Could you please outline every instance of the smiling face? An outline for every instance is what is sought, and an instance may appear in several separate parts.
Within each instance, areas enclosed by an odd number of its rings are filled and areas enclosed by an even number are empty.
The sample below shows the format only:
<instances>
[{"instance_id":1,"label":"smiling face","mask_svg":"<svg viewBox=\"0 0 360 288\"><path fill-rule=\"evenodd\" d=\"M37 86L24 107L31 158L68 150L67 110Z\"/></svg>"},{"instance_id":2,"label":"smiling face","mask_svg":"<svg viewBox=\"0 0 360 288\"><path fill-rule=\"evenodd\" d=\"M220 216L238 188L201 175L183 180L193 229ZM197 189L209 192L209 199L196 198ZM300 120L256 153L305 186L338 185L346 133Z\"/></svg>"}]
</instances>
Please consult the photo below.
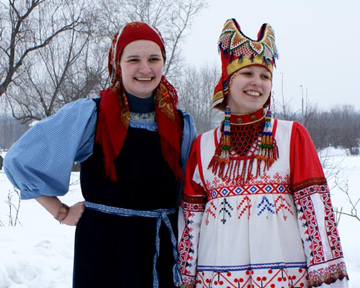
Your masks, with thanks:
<instances>
[{"instance_id":1,"label":"smiling face","mask_svg":"<svg viewBox=\"0 0 360 288\"><path fill-rule=\"evenodd\" d=\"M266 102L269 98L272 86L272 76L270 72L264 67L256 65L248 66L236 72L236 75L234 75L230 85L229 98L229 106L232 113L239 114L250 113L255 111L261 108Z\"/></svg>"},{"instance_id":2,"label":"smiling face","mask_svg":"<svg viewBox=\"0 0 360 288\"><path fill-rule=\"evenodd\" d=\"M130 43L125 47L122 53L120 63L123 84L126 91L131 94L140 98L147 98L151 96L153 92L159 84L162 76L162 71L164 63L160 47L154 42L147 40L138 40Z\"/></svg>"}]
</instances>

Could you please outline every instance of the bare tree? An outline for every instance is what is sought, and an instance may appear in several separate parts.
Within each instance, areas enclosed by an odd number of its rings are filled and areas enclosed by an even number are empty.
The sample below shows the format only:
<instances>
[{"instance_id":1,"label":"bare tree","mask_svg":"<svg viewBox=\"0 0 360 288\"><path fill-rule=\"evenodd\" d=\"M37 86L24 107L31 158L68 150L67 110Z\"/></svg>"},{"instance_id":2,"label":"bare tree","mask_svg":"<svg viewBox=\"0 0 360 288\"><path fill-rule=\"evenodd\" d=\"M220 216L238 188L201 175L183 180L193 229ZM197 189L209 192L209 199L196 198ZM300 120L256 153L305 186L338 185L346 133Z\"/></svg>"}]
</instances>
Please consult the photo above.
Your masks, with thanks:
<instances>
[{"instance_id":1,"label":"bare tree","mask_svg":"<svg viewBox=\"0 0 360 288\"><path fill-rule=\"evenodd\" d=\"M350 154L355 155L359 155L360 133L360 122L359 124L360 113L355 111L354 106L350 105L344 105L339 107L334 108L330 111L331 119L331 132L332 136L331 140L334 147L339 147L344 148L348 150Z\"/></svg>"},{"instance_id":2,"label":"bare tree","mask_svg":"<svg viewBox=\"0 0 360 288\"><path fill-rule=\"evenodd\" d=\"M274 117L285 120L296 120L300 117L298 117L298 112L297 112L292 109L291 102L291 98L288 102L283 96L281 100L282 101L276 101L275 97L273 97L273 108L272 109L274 113Z\"/></svg>"},{"instance_id":3,"label":"bare tree","mask_svg":"<svg viewBox=\"0 0 360 288\"><path fill-rule=\"evenodd\" d=\"M200 68L190 67L185 69L184 73L176 85L179 95L179 106L192 115L198 132L201 133L209 130L218 124L223 115L221 112L212 108L212 97L214 90L214 88L220 76L220 69L215 65L211 66L205 65Z\"/></svg>"},{"instance_id":4,"label":"bare tree","mask_svg":"<svg viewBox=\"0 0 360 288\"><path fill-rule=\"evenodd\" d=\"M7 102L5 97L1 97L0 100L0 154L2 149L8 150L14 142L29 128L28 125L19 123L20 122L13 118L10 112L9 104Z\"/></svg>"},{"instance_id":5,"label":"bare tree","mask_svg":"<svg viewBox=\"0 0 360 288\"><path fill-rule=\"evenodd\" d=\"M1 62L0 75L4 75L3 92L7 91L6 95L14 117L24 123L31 120L40 120L53 114L66 103L95 94L108 84L106 56L112 34L118 30L120 26L129 21L140 20L156 26L160 29L167 45L167 58L165 72L171 78L171 71L181 69L180 61L181 57L180 43L195 17L205 5L204 1L196 0L176 1L162 0L135 0L122 2L111 0L94 3L88 0L76 1L76 5L71 1L36 1L26 2L29 7L24 12L15 6L15 1L9 0L9 5L2 4L9 12L8 22L20 23L18 30L1 29L17 39L13 55L11 49L12 45L5 41L8 37L3 37L1 42L2 50L9 58L13 57L15 61L14 68L7 68L7 62ZM23 56L16 61L18 53ZM20 39L23 34L26 41ZM26 17L21 15L27 11ZM6 75L7 71L14 71ZM14 13L19 17L13 17Z\"/></svg>"},{"instance_id":6,"label":"bare tree","mask_svg":"<svg viewBox=\"0 0 360 288\"><path fill-rule=\"evenodd\" d=\"M304 116L304 123L303 123L309 132L316 147L318 151L325 148L329 146L331 136L330 131L331 119L329 119L329 113L325 113L320 110L316 105L312 105L309 103L307 103L306 108L306 112Z\"/></svg>"},{"instance_id":7,"label":"bare tree","mask_svg":"<svg viewBox=\"0 0 360 288\"><path fill-rule=\"evenodd\" d=\"M33 52L22 66L22 72L13 79L12 84L8 89L6 95L11 107L13 116L24 123L31 120L40 120L53 114L65 104L79 98L87 97L92 90L100 81L103 70L103 64L99 67L96 61L100 61L101 57L96 57L90 54L95 46L88 43L92 40L91 11L85 2L78 1L74 3L65 1L51 5L42 6L38 13L37 22L47 23L46 29L43 25L31 26L35 34L42 35L42 30L55 31L59 22L78 23L70 29L65 30L45 46ZM51 20L48 15L52 13Z\"/></svg>"},{"instance_id":8,"label":"bare tree","mask_svg":"<svg viewBox=\"0 0 360 288\"><path fill-rule=\"evenodd\" d=\"M317 149L317 151L330 146L347 149L351 155L358 155L360 151L359 147L360 143L360 125L358 120L360 116L359 112L355 111L354 106L348 105L337 106L328 111L321 111L318 107L313 105L307 100L305 106L303 100L301 109L293 110L290 104L291 101L286 102L283 89L283 73L282 78L281 103L276 102L274 117L281 119L298 121L306 127L312 138ZM303 94L303 88L301 84L300 86ZM279 111L275 110L278 107L280 107Z\"/></svg>"},{"instance_id":9,"label":"bare tree","mask_svg":"<svg viewBox=\"0 0 360 288\"><path fill-rule=\"evenodd\" d=\"M78 28L83 23L81 23L79 14L71 14L71 1L20 0L22 1L9 0L6 2L0 2L0 97L6 92L12 82L16 81L17 77L24 72L24 67L33 52L38 51L49 45L55 39L64 32Z\"/></svg>"},{"instance_id":10,"label":"bare tree","mask_svg":"<svg viewBox=\"0 0 360 288\"><path fill-rule=\"evenodd\" d=\"M7 199L5 202L8 206L9 207L8 224L9 227L15 227L18 223L21 227L22 225L19 219L19 214L21 201L20 196L20 191L14 188L14 192L9 190L8 194ZM14 201L14 194L16 199Z\"/></svg>"},{"instance_id":11,"label":"bare tree","mask_svg":"<svg viewBox=\"0 0 360 288\"><path fill-rule=\"evenodd\" d=\"M57 111L65 104L80 98L84 98L89 96L99 83L103 72L103 64L99 65L89 54L89 35L84 35L74 31L70 31L62 35L45 48L35 54L34 60L36 64L28 65L26 71L18 78L22 81L14 81L14 85L10 88L6 95L12 105L13 117L24 122L31 120L40 120L53 114ZM98 61L103 62L103 58L98 56Z\"/></svg>"},{"instance_id":12,"label":"bare tree","mask_svg":"<svg viewBox=\"0 0 360 288\"><path fill-rule=\"evenodd\" d=\"M23 125L21 124L12 117L9 115L0 115L0 149L9 149L14 142L28 129L28 125Z\"/></svg>"},{"instance_id":13,"label":"bare tree","mask_svg":"<svg viewBox=\"0 0 360 288\"><path fill-rule=\"evenodd\" d=\"M165 73L170 79L173 75L175 71L178 76L178 71L182 69L183 65L183 58L181 54L181 45L182 41L186 35L186 31L190 28L195 18L207 5L207 0L129 0L125 1L113 0L100 0L98 3L98 10L97 17L99 17L100 22L98 26L98 31L99 35L110 37L120 28L129 21L142 21L155 26L160 30L165 41L167 58L165 69Z\"/></svg>"},{"instance_id":14,"label":"bare tree","mask_svg":"<svg viewBox=\"0 0 360 288\"><path fill-rule=\"evenodd\" d=\"M276 101L274 95L275 95L273 91L272 95L273 97L272 96L273 105L271 108L275 117L286 120L292 120L295 118L296 112L293 112L290 104L292 100L293 99L286 100L286 99L284 91L284 74L285 73L281 72L281 101ZM277 108L279 108L279 113L277 109Z\"/></svg>"},{"instance_id":15,"label":"bare tree","mask_svg":"<svg viewBox=\"0 0 360 288\"><path fill-rule=\"evenodd\" d=\"M352 197L350 195L348 184L348 180L340 182L338 175L335 180L335 184L338 189L346 195L347 200L350 207L350 211L344 211L342 206L340 209L336 208L335 210L337 221L337 223L339 223L341 215L352 217L360 221L360 216L358 212L358 206L360 202L360 197L356 200Z\"/></svg>"}]
</instances>

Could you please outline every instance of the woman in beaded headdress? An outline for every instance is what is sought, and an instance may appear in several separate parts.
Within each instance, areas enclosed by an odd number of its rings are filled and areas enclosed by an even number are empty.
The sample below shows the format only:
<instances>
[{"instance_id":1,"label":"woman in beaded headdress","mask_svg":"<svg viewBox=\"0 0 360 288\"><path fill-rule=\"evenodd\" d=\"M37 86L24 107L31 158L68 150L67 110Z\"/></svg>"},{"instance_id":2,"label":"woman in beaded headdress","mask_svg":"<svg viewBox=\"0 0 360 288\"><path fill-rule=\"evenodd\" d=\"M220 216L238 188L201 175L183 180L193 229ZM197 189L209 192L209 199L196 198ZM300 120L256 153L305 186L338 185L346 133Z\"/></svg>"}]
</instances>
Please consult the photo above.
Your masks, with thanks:
<instances>
[{"instance_id":1,"label":"woman in beaded headdress","mask_svg":"<svg viewBox=\"0 0 360 288\"><path fill-rule=\"evenodd\" d=\"M60 223L76 226L73 288L123 287L140 288L160 287L165 288L179 286L181 278L177 260L177 218L184 167L196 132L190 115L177 109L177 92L162 74L165 60L165 48L163 40L157 29L142 22L131 22L123 27L114 37L110 51L108 64L111 81L110 87L100 92L100 98L79 100L65 106L56 114L38 123L19 140L8 152L5 159L5 171L14 185L21 190L22 199L36 198ZM74 161L81 163L81 188L85 200L70 207L62 203L58 197L64 195L68 190L71 169Z\"/></svg>"},{"instance_id":2,"label":"woman in beaded headdress","mask_svg":"<svg viewBox=\"0 0 360 288\"><path fill-rule=\"evenodd\" d=\"M179 247L179 261L183 278L183 287L327 287L347 287L348 279L327 183L313 143L306 129L297 122L272 119L270 111L270 95L272 87L272 72L277 55L274 32L269 24L263 24L255 41L245 36L235 19L228 19L225 24L219 39L222 67L222 75L213 95L213 106L225 112L225 119L220 126L199 136L194 142L186 167L184 189L181 204L184 217L180 222L182 226Z\"/></svg>"}]
</instances>

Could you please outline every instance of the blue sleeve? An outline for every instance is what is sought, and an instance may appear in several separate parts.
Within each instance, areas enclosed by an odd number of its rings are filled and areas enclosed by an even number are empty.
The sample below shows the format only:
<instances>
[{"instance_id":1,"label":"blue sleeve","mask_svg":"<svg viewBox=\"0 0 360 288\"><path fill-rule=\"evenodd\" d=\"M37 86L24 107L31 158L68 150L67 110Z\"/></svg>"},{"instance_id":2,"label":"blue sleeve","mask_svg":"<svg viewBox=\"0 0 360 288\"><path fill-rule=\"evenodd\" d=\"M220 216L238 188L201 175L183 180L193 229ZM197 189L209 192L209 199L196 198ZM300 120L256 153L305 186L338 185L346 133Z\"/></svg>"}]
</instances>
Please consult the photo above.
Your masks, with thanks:
<instances>
[{"instance_id":1,"label":"blue sleeve","mask_svg":"<svg viewBox=\"0 0 360 288\"><path fill-rule=\"evenodd\" d=\"M185 169L186 163L189 157L192 144L192 142L196 139L197 135L197 133L192 116L188 113L182 110L184 122L183 133L181 148L181 164L183 173L185 176ZM179 194L178 203L180 203L180 198L181 198L184 181L180 181L179 186Z\"/></svg>"},{"instance_id":2,"label":"blue sleeve","mask_svg":"<svg viewBox=\"0 0 360 288\"><path fill-rule=\"evenodd\" d=\"M82 162L92 154L97 115L95 102L90 99L81 99L74 102L67 104L63 107L55 114L37 123L22 136L11 148L7 153L4 160L4 169L7 176L10 181L21 193L21 199L30 199L45 196L61 196L67 193L68 189L73 162Z\"/></svg>"},{"instance_id":3,"label":"blue sleeve","mask_svg":"<svg viewBox=\"0 0 360 288\"><path fill-rule=\"evenodd\" d=\"M181 162L183 170L184 172L187 160L190 154L191 146L192 143L197 136L197 133L192 116L188 113L184 111L183 112L183 117L184 121L183 134L181 150Z\"/></svg>"}]
</instances>

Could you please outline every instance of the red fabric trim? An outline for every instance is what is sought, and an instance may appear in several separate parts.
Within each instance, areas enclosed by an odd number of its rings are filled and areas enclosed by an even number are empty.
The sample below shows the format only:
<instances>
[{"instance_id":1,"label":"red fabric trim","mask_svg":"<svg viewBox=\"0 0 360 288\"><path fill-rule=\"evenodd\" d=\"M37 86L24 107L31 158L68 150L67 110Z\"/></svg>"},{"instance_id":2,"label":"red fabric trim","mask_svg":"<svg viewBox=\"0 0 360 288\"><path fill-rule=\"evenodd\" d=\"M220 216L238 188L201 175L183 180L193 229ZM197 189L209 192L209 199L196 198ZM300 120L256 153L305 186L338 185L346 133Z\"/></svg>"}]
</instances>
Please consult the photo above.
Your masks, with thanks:
<instances>
[{"instance_id":1,"label":"red fabric trim","mask_svg":"<svg viewBox=\"0 0 360 288\"><path fill-rule=\"evenodd\" d=\"M215 147L217 147L219 143L219 140L217 136L219 128L218 126L214 131L214 139Z\"/></svg>"},{"instance_id":2,"label":"red fabric trim","mask_svg":"<svg viewBox=\"0 0 360 288\"><path fill-rule=\"evenodd\" d=\"M177 102L178 100L175 88L166 80L165 76L162 77L158 90L157 88L155 111L156 111L156 121L158 125L158 131L160 135L162 151L165 159L176 176L178 180L183 177L182 170L180 163L180 155L181 153L180 140L183 134L180 117L176 109Z\"/></svg>"},{"instance_id":3,"label":"red fabric trim","mask_svg":"<svg viewBox=\"0 0 360 288\"><path fill-rule=\"evenodd\" d=\"M184 190L183 198L189 196L201 196L205 197L206 195L204 188L199 184L194 182L193 179L194 172L197 165L198 165L200 170L201 163L200 154L200 141L201 135L200 135L193 141L190 153L185 169L185 178L183 192Z\"/></svg>"},{"instance_id":4,"label":"red fabric trim","mask_svg":"<svg viewBox=\"0 0 360 288\"><path fill-rule=\"evenodd\" d=\"M207 193L208 192L209 192L207 188L204 176L202 163L201 158L201 136L203 135L200 135L199 138L199 142L195 145L197 145L198 154L197 152L197 161L199 169L199 173L201 180L203 184L203 186Z\"/></svg>"},{"instance_id":5,"label":"red fabric trim","mask_svg":"<svg viewBox=\"0 0 360 288\"><path fill-rule=\"evenodd\" d=\"M273 139L275 139L277 128L278 123L277 119L274 119L272 130Z\"/></svg>"},{"instance_id":6,"label":"red fabric trim","mask_svg":"<svg viewBox=\"0 0 360 288\"><path fill-rule=\"evenodd\" d=\"M196 196L184 194L182 197L183 202L181 203L183 207L188 205L185 204L190 203L202 204L206 203L206 198L202 196L200 198L198 195ZM199 208L198 206L197 208Z\"/></svg>"},{"instance_id":7,"label":"red fabric trim","mask_svg":"<svg viewBox=\"0 0 360 288\"><path fill-rule=\"evenodd\" d=\"M119 154L122 146L125 140L127 129L121 122L120 118L121 112L121 108L115 92L110 88L109 88L100 92L101 101L100 102L100 111L98 117L96 135L95 141L97 141L102 147L104 155L104 159L105 175L111 178L114 182L117 178L116 171L113 161Z\"/></svg>"}]
</instances>

